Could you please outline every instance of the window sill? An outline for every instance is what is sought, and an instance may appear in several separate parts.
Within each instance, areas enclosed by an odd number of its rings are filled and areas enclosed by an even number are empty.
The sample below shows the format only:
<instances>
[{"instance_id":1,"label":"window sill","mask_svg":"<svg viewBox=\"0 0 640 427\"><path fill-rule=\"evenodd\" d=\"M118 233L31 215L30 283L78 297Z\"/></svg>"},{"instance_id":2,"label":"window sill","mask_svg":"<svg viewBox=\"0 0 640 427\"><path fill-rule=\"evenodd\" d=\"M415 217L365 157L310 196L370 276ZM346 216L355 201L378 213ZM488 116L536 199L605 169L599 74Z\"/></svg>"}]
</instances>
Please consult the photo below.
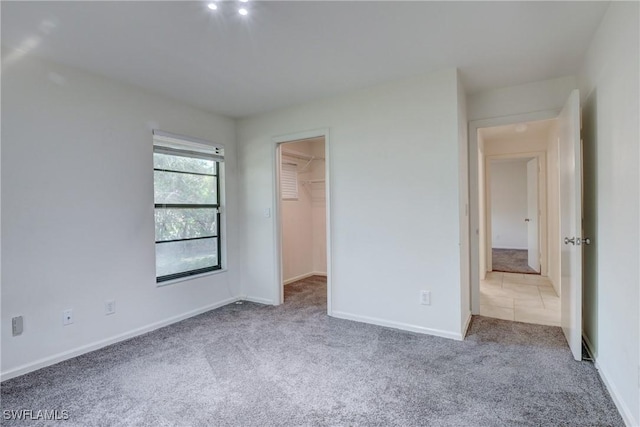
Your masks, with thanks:
<instances>
[{"instance_id":1,"label":"window sill","mask_svg":"<svg viewBox=\"0 0 640 427\"><path fill-rule=\"evenodd\" d=\"M157 283L156 282L156 287L162 287L173 284L186 281L202 278L227 272L226 268L216 270L195 275L182 277Z\"/></svg>"}]
</instances>

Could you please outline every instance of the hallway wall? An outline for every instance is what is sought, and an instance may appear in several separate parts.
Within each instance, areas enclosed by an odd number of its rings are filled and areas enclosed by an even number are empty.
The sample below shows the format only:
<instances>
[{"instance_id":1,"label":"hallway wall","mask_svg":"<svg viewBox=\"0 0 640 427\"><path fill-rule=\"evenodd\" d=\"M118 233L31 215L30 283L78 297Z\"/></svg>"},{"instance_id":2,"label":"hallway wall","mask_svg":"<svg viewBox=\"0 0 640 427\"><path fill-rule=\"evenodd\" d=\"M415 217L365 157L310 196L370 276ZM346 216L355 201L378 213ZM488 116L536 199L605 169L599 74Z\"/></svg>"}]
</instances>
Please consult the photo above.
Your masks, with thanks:
<instances>
[{"instance_id":1,"label":"hallway wall","mask_svg":"<svg viewBox=\"0 0 640 427\"><path fill-rule=\"evenodd\" d=\"M491 161L490 173L491 197L491 217L492 247L503 249L527 249L528 245L527 224L523 221L527 216L527 159L504 161Z\"/></svg>"},{"instance_id":2,"label":"hallway wall","mask_svg":"<svg viewBox=\"0 0 640 427\"><path fill-rule=\"evenodd\" d=\"M592 218L585 218L585 225L593 227L588 232L594 242L585 251L597 251L597 264L590 274L596 274L596 281L590 283L595 289L586 289L584 313L587 320L585 328L601 374L620 410L629 425L640 425L640 389L638 385L640 361L640 272L639 268L640 250L640 203L639 148L640 86L638 77L640 73L640 4L636 2L612 2L589 48L580 77L583 108L583 128L591 139L585 145L596 150L596 172L593 197L597 200L596 208L584 212Z\"/></svg>"}]
</instances>

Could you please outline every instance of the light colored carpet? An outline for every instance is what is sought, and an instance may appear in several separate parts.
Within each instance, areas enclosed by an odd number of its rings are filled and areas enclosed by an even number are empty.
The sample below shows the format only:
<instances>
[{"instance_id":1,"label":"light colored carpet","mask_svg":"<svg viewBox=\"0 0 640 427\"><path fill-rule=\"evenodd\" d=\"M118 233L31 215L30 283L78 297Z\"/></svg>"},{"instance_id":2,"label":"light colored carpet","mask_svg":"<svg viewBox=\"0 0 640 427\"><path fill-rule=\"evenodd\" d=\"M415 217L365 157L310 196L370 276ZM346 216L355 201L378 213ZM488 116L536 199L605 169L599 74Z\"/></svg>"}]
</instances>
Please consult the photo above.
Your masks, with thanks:
<instances>
[{"instance_id":1,"label":"light colored carpet","mask_svg":"<svg viewBox=\"0 0 640 427\"><path fill-rule=\"evenodd\" d=\"M474 317L467 339L461 342L327 317L325 280L315 277L286 286L286 304L276 307L254 304L230 305L109 347L3 383L1 409L68 409L71 420L50 425L79 426L274 426L323 425L340 426L588 426L620 426L624 425L592 364L573 360L559 328ZM3 425L46 425L41 423L7 422Z\"/></svg>"},{"instance_id":2,"label":"light colored carpet","mask_svg":"<svg viewBox=\"0 0 640 427\"><path fill-rule=\"evenodd\" d=\"M504 249L500 249L492 248L492 271L505 272L532 274L540 274L528 266L528 250Z\"/></svg>"}]
</instances>

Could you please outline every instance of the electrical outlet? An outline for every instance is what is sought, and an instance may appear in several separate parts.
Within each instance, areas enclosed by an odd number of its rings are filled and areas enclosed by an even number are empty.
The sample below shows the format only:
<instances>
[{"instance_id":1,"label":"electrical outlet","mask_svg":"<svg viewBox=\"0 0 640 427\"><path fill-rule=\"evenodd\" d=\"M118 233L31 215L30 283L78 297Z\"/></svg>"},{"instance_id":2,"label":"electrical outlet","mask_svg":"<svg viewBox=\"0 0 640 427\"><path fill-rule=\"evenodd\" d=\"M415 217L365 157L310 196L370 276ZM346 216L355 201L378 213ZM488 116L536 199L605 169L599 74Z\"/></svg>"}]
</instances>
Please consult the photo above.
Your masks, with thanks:
<instances>
[{"instance_id":1,"label":"electrical outlet","mask_svg":"<svg viewBox=\"0 0 640 427\"><path fill-rule=\"evenodd\" d=\"M62 312L63 318L63 324L64 326L69 325L73 323L73 313L72 309L67 309Z\"/></svg>"},{"instance_id":2,"label":"electrical outlet","mask_svg":"<svg viewBox=\"0 0 640 427\"><path fill-rule=\"evenodd\" d=\"M23 318L22 316L12 317L12 335L15 336L21 335L23 331Z\"/></svg>"},{"instance_id":3,"label":"electrical outlet","mask_svg":"<svg viewBox=\"0 0 640 427\"><path fill-rule=\"evenodd\" d=\"M423 305L430 305L431 303L431 298L430 291L428 291L424 290L420 292L420 304Z\"/></svg>"},{"instance_id":4,"label":"electrical outlet","mask_svg":"<svg viewBox=\"0 0 640 427\"><path fill-rule=\"evenodd\" d=\"M105 301L105 315L110 315L115 313L116 311L116 309L115 300L109 300Z\"/></svg>"}]
</instances>

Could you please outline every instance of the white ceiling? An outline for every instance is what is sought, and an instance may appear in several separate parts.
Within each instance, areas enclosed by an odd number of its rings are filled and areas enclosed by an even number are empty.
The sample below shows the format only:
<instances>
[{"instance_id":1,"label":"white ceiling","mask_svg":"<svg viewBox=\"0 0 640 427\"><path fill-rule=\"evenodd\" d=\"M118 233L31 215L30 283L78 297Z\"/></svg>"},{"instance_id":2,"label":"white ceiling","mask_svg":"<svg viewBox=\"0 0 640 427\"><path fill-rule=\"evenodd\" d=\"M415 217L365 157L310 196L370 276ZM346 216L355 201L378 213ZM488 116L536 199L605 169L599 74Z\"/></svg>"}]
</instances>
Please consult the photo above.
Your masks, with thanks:
<instances>
[{"instance_id":1,"label":"white ceiling","mask_svg":"<svg viewBox=\"0 0 640 427\"><path fill-rule=\"evenodd\" d=\"M236 13L236 1L221 2L218 12L208 11L206 2L175 1L155 2L15 2L1 1L1 40L4 45L105 75L230 117L242 117L448 67L459 67L468 93L577 73L583 55L607 7L607 2L480 2L254 1L249 3L250 14L243 18Z\"/></svg>"}]
</instances>

